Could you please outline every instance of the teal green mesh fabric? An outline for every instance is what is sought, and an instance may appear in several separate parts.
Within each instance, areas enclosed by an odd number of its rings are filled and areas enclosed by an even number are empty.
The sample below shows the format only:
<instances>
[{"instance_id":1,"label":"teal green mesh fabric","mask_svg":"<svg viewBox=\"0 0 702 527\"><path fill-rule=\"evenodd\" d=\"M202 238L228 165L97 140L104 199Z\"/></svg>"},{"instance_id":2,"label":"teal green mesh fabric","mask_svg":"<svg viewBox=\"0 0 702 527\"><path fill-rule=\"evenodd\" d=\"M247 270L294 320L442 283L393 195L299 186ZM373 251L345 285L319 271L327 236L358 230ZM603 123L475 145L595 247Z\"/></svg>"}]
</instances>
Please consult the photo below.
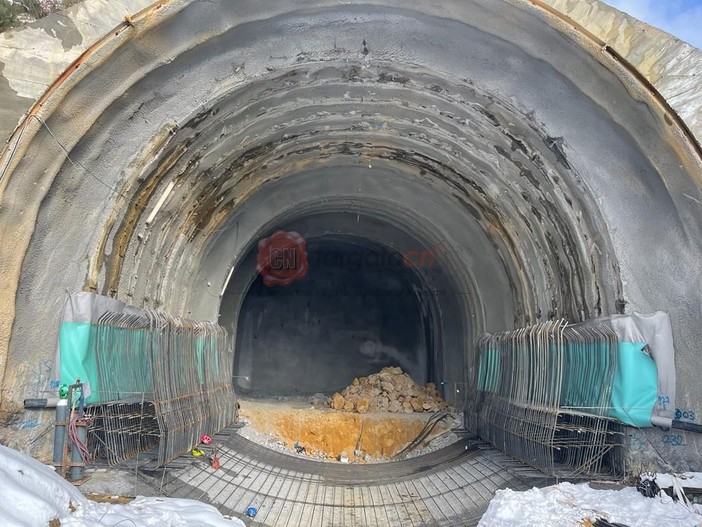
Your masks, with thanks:
<instances>
[{"instance_id":1,"label":"teal green mesh fabric","mask_svg":"<svg viewBox=\"0 0 702 527\"><path fill-rule=\"evenodd\" d=\"M607 342L588 342L566 341L563 346L563 366L560 399L560 406L595 415L606 415L608 408L599 406L602 393L608 393L611 389L612 377L611 372L616 366L611 350L611 345ZM555 356L555 352L551 352L551 357Z\"/></svg>"},{"instance_id":2,"label":"teal green mesh fabric","mask_svg":"<svg viewBox=\"0 0 702 527\"><path fill-rule=\"evenodd\" d=\"M650 355L644 351L645 343L619 342L616 348L616 356L612 355L610 342L577 342L567 334L560 349L551 343L547 358L541 357L539 361L540 372L533 372L528 381L526 389L532 395L532 402L540 392L538 383L546 378L552 379L554 371L559 370L560 384L559 406L589 414L610 416L627 425L641 427L652 427L651 416L657 397L658 382L656 365ZM505 372L502 366L504 350L500 350L488 343L481 351L476 382L478 391L508 395L507 385L515 372ZM509 354L516 353L521 356L519 363L522 368L527 368L534 360L532 346L526 344L522 347L518 345L518 349L510 349ZM610 404L602 405L602 393L611 393Z\"/></svg>"},{"instance_id":3,"label":"teal green mesh fabric","mask_svg":"<svg viewBox=\"0 0 702 527\"><path fill-rule=\"evenodd\" d=\"M59 336L59 344L61 352L60 371L60 384L74 384L77 379L90 383L91 394L86 400L86 405L100 402L100 389L95 356L91 342L93 333L91 324L86 322L65 322L60 325Z\"/></svg>"},{"instance_id":4,"label":"teal green mesh fabric","mask_svg":"<svg viewBox=\"0 0 702 527\"><path fill-rule=\"evenodd\" d=\"M652 427L651 416L657 399L658 387L658 376L655 362L645 350L645 343L637 342L620 342L618 346L618 363L615 375L612 393L612 408L609 415L626 424L639 427Z\"/></svg>"}]
</instances>

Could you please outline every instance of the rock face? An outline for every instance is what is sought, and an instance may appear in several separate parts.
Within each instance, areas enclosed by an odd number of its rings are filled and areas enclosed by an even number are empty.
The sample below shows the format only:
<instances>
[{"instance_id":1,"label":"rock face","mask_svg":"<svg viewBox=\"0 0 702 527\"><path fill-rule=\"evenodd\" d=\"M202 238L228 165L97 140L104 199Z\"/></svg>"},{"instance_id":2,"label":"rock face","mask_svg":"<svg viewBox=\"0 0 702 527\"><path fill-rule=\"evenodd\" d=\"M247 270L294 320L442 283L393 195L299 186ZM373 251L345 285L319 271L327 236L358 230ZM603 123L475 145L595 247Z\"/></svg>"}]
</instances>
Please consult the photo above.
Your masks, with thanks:
<instances>
[{"instance_id":1,"label":"rock face","mask_svg":"<svg viewBox=\"0 0 702 527\"><path fill-rule=\"evenodd\" d=\"M360 413L379 412L405 413L446 411L450 410L450 405L443 401L439 392L433 382L423 386L417 385L408 374L403 372L400 367L386 367L378 373L367 377L355 378L350 386L332 396L330 407L335 410Z\"/></svg>"}]
</instances>

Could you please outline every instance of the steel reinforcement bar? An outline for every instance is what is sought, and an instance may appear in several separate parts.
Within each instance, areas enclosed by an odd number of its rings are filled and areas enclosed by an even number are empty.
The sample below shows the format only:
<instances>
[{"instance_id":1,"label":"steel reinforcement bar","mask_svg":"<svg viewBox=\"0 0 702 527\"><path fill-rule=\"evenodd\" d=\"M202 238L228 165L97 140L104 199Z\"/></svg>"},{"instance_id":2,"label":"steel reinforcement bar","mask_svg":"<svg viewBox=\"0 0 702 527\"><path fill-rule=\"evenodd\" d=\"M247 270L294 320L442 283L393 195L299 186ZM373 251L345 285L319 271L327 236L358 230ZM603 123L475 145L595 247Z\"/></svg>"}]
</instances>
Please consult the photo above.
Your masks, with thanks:
<instances>
[{"instance_id":1,"label":"steel reinforcement bar","mask_svg":"<svg viewBox=\"0 0 702 527\"><path fill-rule=\"evenodd\" d=\"M612 389L617 363L617 337L608 325L597 323L569 325L561 319L511 331L485 335L478 340L469 420L479 435L509 455L550 475L573 478L611 473L618 474L623 470L619 454L619 425L608 416Z\"/></svg>"},{"instance_id":2,"label":"steel reinforcement bar","mask_svg":"<svg viewBox=\"0 0 702 527\"><path fill-rule=\"evenodd\" d=\"M93 350L98 372L102 404L93 410L92 442L97 450L103 450L110 463L114 464L158 445L160 466L197 446L203 434L213 435L235 421L236 401L231 382L233 355L226 330L214 323L185 320L158 311L144 310L142 315L105 313L93 327Z\"/></svg>"}]
</instances>

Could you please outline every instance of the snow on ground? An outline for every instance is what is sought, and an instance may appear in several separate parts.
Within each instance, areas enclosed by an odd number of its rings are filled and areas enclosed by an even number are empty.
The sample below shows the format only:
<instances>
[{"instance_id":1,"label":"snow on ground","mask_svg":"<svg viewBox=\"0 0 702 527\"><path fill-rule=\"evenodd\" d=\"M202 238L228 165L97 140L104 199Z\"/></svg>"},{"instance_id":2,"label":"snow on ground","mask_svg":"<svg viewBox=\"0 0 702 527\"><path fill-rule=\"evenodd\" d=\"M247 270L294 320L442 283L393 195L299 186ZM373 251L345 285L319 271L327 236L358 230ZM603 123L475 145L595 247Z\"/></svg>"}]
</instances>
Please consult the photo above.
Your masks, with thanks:
<instances>
[{"instance_id":1,"label":"snow on ground","mask_svg":"<svg viewBox=\"0 0 702 527\"><path fill-rule=\"evenodd\" d=\"M42 464L37 461L14 450L0 445L0 519L4 525L48 525L49 520L56 517L61 518L70 513L69 506L71 502L76 506L86 504L87 500L75 487L61 480L52 468Z\"/></svg>"},{"instance_id":2,"label":"snow on ground","mask_svg":"<svg viewBox=\"0 0 702 527\"><path fill-rule=\"evenodd\" d=\"M681 527L702 527L702 506L698 505L685 506L666 495L653 498L645 498L633 487L620 490L593 490L586 484L577 484L564 483L541 489L536 488L523 492L515 492L508 489L497 492L479 523L480 527L583 527L585 519L594 520L600 518L613 523L620 523L629 527L670 526Z\"/></svg>"},{"instance_id":3,"label":"snow on ground","mask_svg":"<svg viewBox=\"0 0 702 527\"><path fill-rule=\"evenodd\" d=\"M675 483L679 483L681 487L702 489L702 473L685 473L676 475L664 474L656 474L655 476L656 482L660 488L673 487Z\"/></svg>"},{"instance_id":4,"label":"snow on ground","mask_svg":"<svg viewBox=\"0 0 702 527\"><path fill-rule=\"evenodd\" d=\"M228 519L223 517L215 507L193 500L176 499L172 498L140 497L125 505L89 503L87 507L82 506L69 516L60 518L60 527L81 527L122 525L129 526L212 527L244 527L244 523L237 519Z\"/></svg>"},{"instance_id":5,"label":"snow on ground","mask_svg":"<svg viewBox=\"0 0 702 527\"><path fill-rule=\"evenodd\" d=\"M63 479L51 468L25 455L0 444L0 524L4 527L31 527L48 526L51 520L58 519L62 527L85 527L122 525L132 527L152 526L189 527L244 527L244 523L237 519L226 519L213 506L192 500L149 497L139 497L126 505L95 503L88 500L72 485Z\"/></svg>"}]
</instances>

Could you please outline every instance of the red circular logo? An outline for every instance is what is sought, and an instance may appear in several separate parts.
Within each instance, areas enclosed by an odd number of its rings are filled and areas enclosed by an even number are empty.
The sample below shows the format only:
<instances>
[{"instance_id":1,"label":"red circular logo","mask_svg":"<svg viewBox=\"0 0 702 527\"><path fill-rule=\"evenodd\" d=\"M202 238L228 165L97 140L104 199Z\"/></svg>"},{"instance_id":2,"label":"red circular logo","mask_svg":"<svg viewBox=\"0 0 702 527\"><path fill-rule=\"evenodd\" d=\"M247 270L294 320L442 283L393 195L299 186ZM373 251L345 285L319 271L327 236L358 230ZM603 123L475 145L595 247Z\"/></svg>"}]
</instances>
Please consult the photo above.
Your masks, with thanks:
<instances>
[{"instance_id":1,"label":"red circular logo","mask_svg":"<svg viewBox=\"0 0 702 527\"><path fill-rule=\"evenodd\" d=\"M308 263L305 239L296 232L277 231L269 237L258 242L257 271L263 278L264 285L270 287L278 285L286 286L295 281L305 278L308 270Z\"/></svg>"}]
</instances>

